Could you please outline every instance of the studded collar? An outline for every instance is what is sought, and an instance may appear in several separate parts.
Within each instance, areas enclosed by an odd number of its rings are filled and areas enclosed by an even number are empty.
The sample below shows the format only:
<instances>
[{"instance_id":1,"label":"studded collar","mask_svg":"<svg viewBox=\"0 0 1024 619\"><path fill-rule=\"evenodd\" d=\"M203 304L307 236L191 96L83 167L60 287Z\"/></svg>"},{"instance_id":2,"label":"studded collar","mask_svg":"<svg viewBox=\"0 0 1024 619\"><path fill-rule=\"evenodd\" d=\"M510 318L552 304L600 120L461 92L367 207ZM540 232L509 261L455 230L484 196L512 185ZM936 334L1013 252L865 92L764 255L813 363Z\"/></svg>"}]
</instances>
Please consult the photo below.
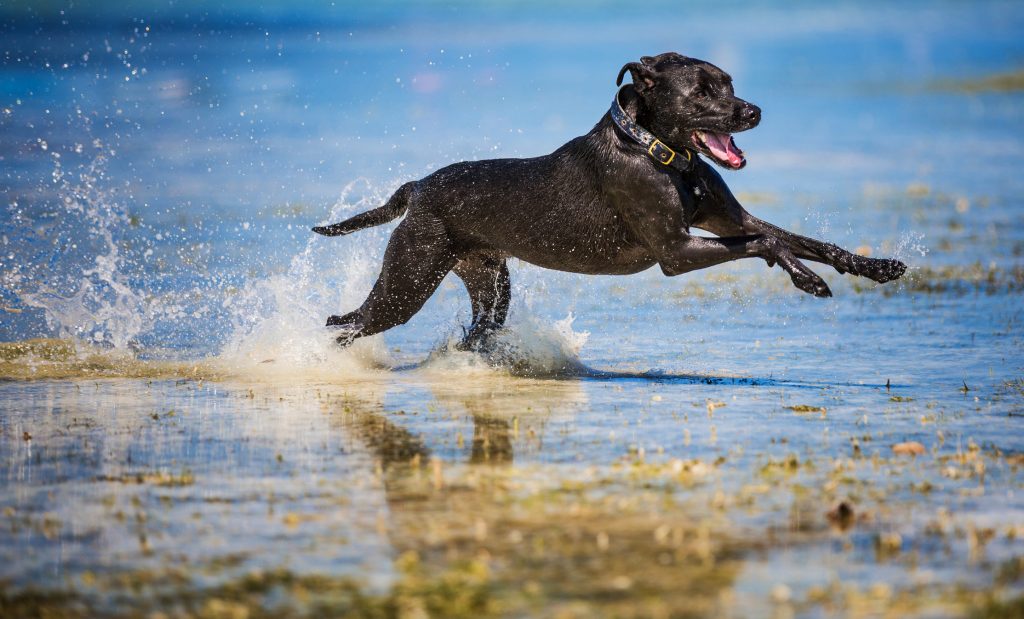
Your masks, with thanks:
<instances>
[{"instance_id":1,"label":"studded collar","mask_svg":"<svg viewBox=\"0 0 1024 619\"><path fill-rule=\"evenodd\" d=\"M692 169L694 154L691 150L685 148L680 151L675 151L637 123L624 109L619 102L619 94L618 90L610 108L610 114L617 127L633 140L645 148L649 156L657 162L684 172Z\"/></svg>"}]
</instances>

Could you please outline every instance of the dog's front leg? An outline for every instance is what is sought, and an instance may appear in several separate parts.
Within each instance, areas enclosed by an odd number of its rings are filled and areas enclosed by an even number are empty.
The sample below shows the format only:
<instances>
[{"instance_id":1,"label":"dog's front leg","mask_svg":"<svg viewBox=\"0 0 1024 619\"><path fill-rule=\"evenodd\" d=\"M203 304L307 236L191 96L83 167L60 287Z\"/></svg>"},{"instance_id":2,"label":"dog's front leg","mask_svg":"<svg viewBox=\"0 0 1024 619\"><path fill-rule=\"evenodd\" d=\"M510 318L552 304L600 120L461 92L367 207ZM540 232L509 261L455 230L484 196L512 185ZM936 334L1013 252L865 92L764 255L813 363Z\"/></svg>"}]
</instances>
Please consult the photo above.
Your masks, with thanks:
<instances>
[{"instance_id":1,"label":"dog's front leg","mask_svg":"<svg viewBox=\"0 0 1024 619\"><path fill-rule=\"evenodd\" d=\"M626 218L634 232L641 238L666 275L672 276L744 258L763 258L770 266L777 263L789 273L794 284L801 290L819 297L830 297L832 292L823 280L799 261L792 251L780 240L768 234L737 235L710 230L720 237L712 238L689 235L682 218L685 209L679 207L679 201L650 199L633 203L625 212Z\"/></svg>"},{"instance_id":2,"label":"dog's front leg","mask_svg":"<svg viewBox=\"0 0 1024 619\"><path fill-rule=\"evenodd\" d=\"M801 290L818 297L831 297L832 293L826 283L816 274L800 262L782 241L769 235L754 235L748 236L711 238L688 235L669 252L659 258L659 263L664 273L670 276L704 268L743 258L760 257L771 265L777 263L788 272L795 286Z\"/></svg>"},{"instance_id":3,"label":"dog's front leg","mask_svg":"<svg viewBox=\"0 0 1024 619\"><path fill-rule=\"evenodd\" d=\"M792 233L755 217L745 210L731 192L718 173L705 165L700 170L701 185L707 190L700 200L701 217L692 224L721 236L730 236L746 234L762 234L779 240L798 258L822 263L831 266L841 273L848 273L866 277L881 283L899 278L906 271L906 265L898 260L886 259L874 259L856 255L833 244Z\"/></svg>"},{"instance_id":4,"label":"dog's front leg","mask_svg":"<svg viewBox=\"0 0 1024 619\"><path fill-rule=\"evenodd\" d=\"M906 271L906 266L903 262L892 259L877 259L856 255L836 245L800 235L787 231L755 217L743 210L743 231L749 233L758 233L773 236L788 246L797 257L828 264L841 273L848 273L866 277L880 283L891 281L899 278Z\"/></svg>"}]
</instances>

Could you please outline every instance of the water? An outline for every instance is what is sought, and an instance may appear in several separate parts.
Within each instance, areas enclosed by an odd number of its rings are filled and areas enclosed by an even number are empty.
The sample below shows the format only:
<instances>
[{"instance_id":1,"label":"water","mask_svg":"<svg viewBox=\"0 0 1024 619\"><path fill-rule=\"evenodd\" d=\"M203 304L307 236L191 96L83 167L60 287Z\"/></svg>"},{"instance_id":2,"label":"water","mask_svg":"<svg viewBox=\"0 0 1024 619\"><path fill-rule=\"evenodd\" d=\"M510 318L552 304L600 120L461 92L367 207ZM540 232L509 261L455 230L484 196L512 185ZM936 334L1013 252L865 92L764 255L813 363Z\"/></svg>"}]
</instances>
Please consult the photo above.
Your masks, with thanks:
<instances>
[{"instance_id":1,"label":"water","mask_svg":"<svg viewBox=\"0 0 1024 619\"><path fill-rule=\"evenodd\" d=\"M1024 403L1020 297L1024 283L1021 91L984 85L988 76L1020 73L1022 9L1013 3L655 5L647 9L569 4L372 6L138 4L117 11L98 5L0 8L4 55L0 62L0 352L0 551L0 614L221 613L512 615L750 616L1003 613L1019 600L1024 509L1019 494ZM820 269L836 297L817 300L795 290L784 273L751 260L669 279L652 270L630 277L583 277L512 263L513 305L498 364L449 349L470 318L462 283L450 277L412 322L342 352L321 327L326 316L356 308L375 280L390 226L336 239L313 237L307 228L377 206L403 183L455 160L542 154L589 129L606 109L620 65L638 56L672 49L715 62L734 75L738 94L763 107L762 126L736 137L750 165L725 179L751 212L777 225L911 265L903 281L882 286ZM920 441L924 455L895 456L893 445ZM841 501L853 507L850 519L827 516Z\"/></svg>"}]
</instances>

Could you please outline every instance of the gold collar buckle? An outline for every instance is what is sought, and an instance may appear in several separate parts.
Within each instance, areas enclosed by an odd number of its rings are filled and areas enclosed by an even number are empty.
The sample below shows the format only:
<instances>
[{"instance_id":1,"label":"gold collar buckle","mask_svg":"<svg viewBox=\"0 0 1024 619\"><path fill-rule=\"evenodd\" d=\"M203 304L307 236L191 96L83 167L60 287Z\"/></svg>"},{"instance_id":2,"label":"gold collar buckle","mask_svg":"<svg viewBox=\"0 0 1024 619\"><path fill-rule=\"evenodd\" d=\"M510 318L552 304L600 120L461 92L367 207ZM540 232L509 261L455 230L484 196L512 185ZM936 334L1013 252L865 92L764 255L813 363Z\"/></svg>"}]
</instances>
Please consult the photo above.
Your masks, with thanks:
<instances>
[{"instance_id":1,"label":"gold collar buckle","mask_svg":"<svg viewBox=\"0 0 1024 619\"><path fill-rule=\"evenodd\" d=\"M651 156L664 165L670 165L676 155L675 151L657 139L655 139L650 146L647 152Z\"/></svg>"}]
</instances>

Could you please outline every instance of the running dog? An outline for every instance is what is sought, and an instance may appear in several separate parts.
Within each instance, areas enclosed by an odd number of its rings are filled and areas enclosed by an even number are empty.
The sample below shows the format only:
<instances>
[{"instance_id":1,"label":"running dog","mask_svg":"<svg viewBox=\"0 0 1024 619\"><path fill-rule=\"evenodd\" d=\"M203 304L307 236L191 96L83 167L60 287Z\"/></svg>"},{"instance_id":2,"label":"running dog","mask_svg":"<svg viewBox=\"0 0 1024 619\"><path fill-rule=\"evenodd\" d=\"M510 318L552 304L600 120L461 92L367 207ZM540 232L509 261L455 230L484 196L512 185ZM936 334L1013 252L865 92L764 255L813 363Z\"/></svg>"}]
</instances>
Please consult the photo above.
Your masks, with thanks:
<instances>
[{"instance_id":1,"label":"running dog","mask_svg":"<svg viewBox=\"0 0 1024 619\"><path fill-rule=\"evenodd\" d=\"M785 269L798 289L818 297L832 296L827 284L800 261L807 260L826 264L837 270L884 283L899 278L907 268L901 261L857 256L835 245L789 232L750 215L732 194L719 174L700 155L725 169L740 170L747 162L731 135L757 127L761 116L759 107L735 96L731 77L713 64L671 52L625 64L617 76L618 87L628 71L633 82L618 90L610 109L589 133L568 142L549 155L525 159L497 159L453 164L403 186L382 206L333 225L312 228L321 235L338 236L385 223L407 214L390 237L380 275L364 304L348 314L328 317L327 326L339 329L338 342L344 344L406 323L423 305L452 269L465 283L472 305L472 322L460 346L477 349L505 322L511 292L507 259L513 257L541 267L585 274L634 274L658 264L665 275L672 276L744 258L759 258ZM709 231L718 237L693 236L691 227Z\"/></svg>"}]
</instances>

